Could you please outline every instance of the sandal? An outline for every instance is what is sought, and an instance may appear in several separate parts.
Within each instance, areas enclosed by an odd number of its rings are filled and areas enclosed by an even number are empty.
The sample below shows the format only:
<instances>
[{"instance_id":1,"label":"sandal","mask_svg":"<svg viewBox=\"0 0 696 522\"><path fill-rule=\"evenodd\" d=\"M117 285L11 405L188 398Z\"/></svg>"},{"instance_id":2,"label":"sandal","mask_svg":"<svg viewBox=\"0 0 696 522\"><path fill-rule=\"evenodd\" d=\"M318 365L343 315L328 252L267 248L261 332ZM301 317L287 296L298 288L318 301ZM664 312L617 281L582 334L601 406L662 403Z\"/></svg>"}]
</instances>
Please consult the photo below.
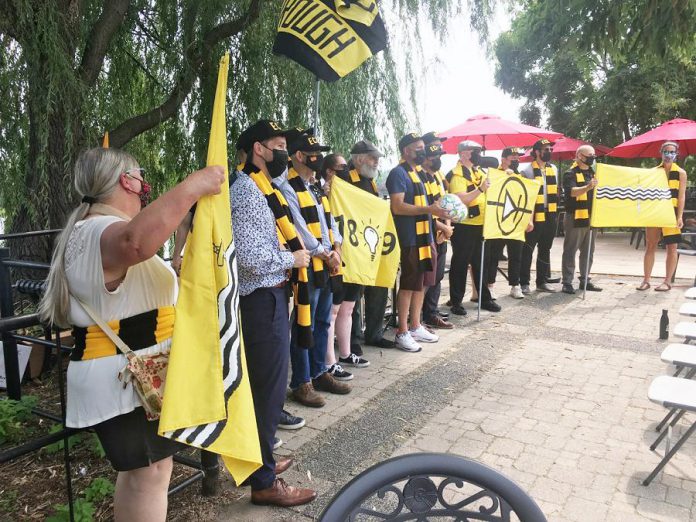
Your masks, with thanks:
<instances>
[{"instance_id":1,"label":"sandal","mask_svg":"<svg viewBox=\"0 0 696 522\"><path fill-rule=\"evenodd\" d=\"M654 291L662 292L666 292L672 289L672 285L666 282L664 282L659 285L660 286L655 287Z\"/></svg>"},{"instance_id":2,"label":"sandal","mask_svg":"<svg viewBox=\"0 0 696 522\"><path fill-rule=\"evenodd\" d=\"M644 281L643 281L637 289L637 290L642 291L644 291L650 288L651 285L648 282Z\"/></svg>"}]
</instances>

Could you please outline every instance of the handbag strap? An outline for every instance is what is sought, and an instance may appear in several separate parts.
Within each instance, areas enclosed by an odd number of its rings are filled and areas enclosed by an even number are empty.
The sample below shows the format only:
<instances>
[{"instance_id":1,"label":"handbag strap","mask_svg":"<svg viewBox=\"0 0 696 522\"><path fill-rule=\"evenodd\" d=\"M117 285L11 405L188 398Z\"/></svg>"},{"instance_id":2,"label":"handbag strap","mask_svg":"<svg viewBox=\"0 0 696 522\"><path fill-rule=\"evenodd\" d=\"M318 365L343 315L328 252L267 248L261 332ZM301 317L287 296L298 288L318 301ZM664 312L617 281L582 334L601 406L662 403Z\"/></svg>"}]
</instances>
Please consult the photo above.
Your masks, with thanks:
<instances>
[{"instance_id":1,"label":"handbag strap","mask_svg":"<svg viewBox=\"0 0 696 522\"><path fill-rule=\"evenodd\" d=\"M135 354L115 332L91 307L71 293L71 296L78 301L85 311L100 328L110 339L123 354L130 358Z\"/></svg>"}]
</instances>

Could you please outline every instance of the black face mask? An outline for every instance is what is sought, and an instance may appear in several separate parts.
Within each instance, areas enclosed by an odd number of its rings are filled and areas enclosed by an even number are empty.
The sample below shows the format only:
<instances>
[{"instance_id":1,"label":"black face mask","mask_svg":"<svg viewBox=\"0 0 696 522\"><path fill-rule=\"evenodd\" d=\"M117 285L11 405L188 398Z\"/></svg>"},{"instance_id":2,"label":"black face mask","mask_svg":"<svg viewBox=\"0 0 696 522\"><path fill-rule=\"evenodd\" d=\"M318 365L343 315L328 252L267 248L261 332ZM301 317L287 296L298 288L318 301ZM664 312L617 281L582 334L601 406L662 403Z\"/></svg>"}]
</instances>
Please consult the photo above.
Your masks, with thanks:
<instances>
[{"instance_id":1,"label":"black face mask","mask_svg":"<svg viewBox=\"0 0 696 522\"><path fill-rule=\"evenodd\" d=\"M510 168L516 173L519 167L519 160L512 160L510 164Z\"/></svg>"},{"instance_id":2,"label":"black face mask","mask_svg":"<svg viewBox=\"0 0 696 522\"><path fill-rule=\"evenodd\" d=\"M471 151L470 161L471 161L473 165L478 165L480 161L481 155L481 151L475 149Z\"/></svg>"},{"instance_id":3,"label":"black face mask","mask_svg":"<svg viewBox=\"0 0 696 522\"><path fill-rule=\"evenodd\" d=\"M541 161L545 162L545 163L550 161L552 156L552 155L551 151L543 151L541 155Z\"/></svg>"},{"instance_id":4,"label":"black face mask","mask_svg":"<svg viewBox=\"0 0 696 522\"><path fill-rule=\"evenodd\" d=\"M324 160L323 156L320 153L319 155L313 156L306 155L305 165L314 172L318 172L320 170Z\"/></svg>"},{"instance_id":5,"label":"black face mask","mask_svg":"<svg viewBox=\"0 0 696 522\"><path fill-rule=\"evenodd\" d=\"M276 178L283 174L287 167L289 158L288 152L281 149L271 149L263 145L267 149L272 151L273 155L271 162L264 160L270 177L272 178Z\"/></svg>"},{"instance_id":6,"label":"black face mask","mask_svg":"<svg viewBox=\"0 0 696 522\"><path fill-rule=\"evenodd\" d=\"M414 160L413 160L416 165L421 165L426 159L426 155L425 150L416 150Z\"/></svg>"},{"instance_id":7,"label":"black face mask","mask_svg":"<svg viewBox=\"0 0 696 522\"><path fill-rule=\"evenodd\" d=\"M432 170L437 171L441 169L442 163L441 158L438 157L430 159L431 163Z\"/></svg>"}]
</instances>

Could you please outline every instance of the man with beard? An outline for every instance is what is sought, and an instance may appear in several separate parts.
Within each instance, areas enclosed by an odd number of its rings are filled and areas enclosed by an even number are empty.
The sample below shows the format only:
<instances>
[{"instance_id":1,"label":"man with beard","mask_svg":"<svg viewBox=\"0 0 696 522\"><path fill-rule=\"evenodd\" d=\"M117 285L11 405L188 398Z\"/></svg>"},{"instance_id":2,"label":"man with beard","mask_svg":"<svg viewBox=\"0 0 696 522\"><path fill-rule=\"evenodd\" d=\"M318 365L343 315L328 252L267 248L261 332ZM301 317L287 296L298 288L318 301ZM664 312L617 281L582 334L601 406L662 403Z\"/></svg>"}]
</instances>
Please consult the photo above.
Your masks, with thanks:
<instances>
[{"instance_id":1,"label":"man with beard","mask_svg":"<svg viewBox=\"0 0 696 522\"><path fill-rule=\"evenodd\" d=\"M428 186L424 183L421 165L426 159L425 146L421 137L413 132L403 136L398 142L402 161L390 172L386 183L390 196L390 204L401 249L401 273L397 303L399 322L395 339L397 347L408 352L417 352L422 349L418 342L434 343L440 340L437 336L426 329L421 323L421 315L424 296L424 288L434 284L436 259L433 234L431 229L432 217L447 219L447 212L436 202L429 203Z\"/></svg>"},{"instance_id":2,"label":"man with beard","mask_svg":"<svg viewBox=\"0 0 696 522\"><path fill-rule=\"evenodd\" d=\"M365 307L364 314L365 322L364 340L367 345L383 348L393 348L395 345L393 341L384 338L384 319L389 289L381 287L355 285L343 282L344 291L350 296L358 300L360 292L364 292L364 301ZM378 167L380 159L383 155L371 141L361 140L354 145L351 150L350 170L337 173L340 178L379 198L377 186L375 180L379 173ZM360 307L356 306L353 313L351 348L351 352L360 358L363 354L359 339L361 335L360 327L362 323L360 315Z\"/></svg>"}]
</instances>

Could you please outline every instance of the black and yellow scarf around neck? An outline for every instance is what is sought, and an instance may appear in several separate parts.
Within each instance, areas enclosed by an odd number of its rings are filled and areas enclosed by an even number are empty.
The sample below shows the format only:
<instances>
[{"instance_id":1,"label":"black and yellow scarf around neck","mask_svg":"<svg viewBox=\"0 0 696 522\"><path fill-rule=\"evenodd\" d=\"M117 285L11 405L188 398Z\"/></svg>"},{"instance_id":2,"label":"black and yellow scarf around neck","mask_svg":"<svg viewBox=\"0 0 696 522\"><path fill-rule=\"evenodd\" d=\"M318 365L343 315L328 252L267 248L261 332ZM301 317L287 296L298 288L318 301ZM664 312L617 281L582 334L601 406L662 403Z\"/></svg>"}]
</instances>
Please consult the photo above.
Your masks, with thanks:
<instances>
[{"instance_id":1,"label":"black and yellow scarf around neck","mask_svg":"<svg viewBox=\"0 0 696 522\"><path fill-rule=\"evenodd\" d=\"M675 161L671 165L670 171L667 173L668 181L668 186L670 191L672 204L676 212L678 207L678 203L680 182L680 168ZM657 166L664 169L663 163L661 163Z\"/></svg>"},{"instance_id":2,"label":"black and yellow scarf around neck","mask_svg":"<svg viewBox=\"0 0 696 522\"><path fill-rule=\"evenodd\" d=\"M554 214L557 212L558 198L558 189L556 176L552 166L549 164L545 164L544 173L536 161L532 161L532 168L535 179L542 187L537 196L534 212L534 222L546 222L546 214ZM547 207L544 206L544 192L543 188L544 182L544 178L546 183L546 195Z\"/></svg>"},{"instance_id":3,"label":"black and yellow scarf around neck","mask_svg":"<svg viewBox=\"0 0 696 522\"><path fill-rule=\"evenodd\" d=\"M287 202L279 190L272 186L265 174L247 164L244 169L265 197L268 204L276 220L276 229L280 243L292 251L304 249L298 236L295 229ZM311 315L307 268L294 268L292 275L293 290L296 312L295 317L298 335L298 346L310 349L314 344L311 326Z\"/></svg>"},{"instance_id":4,"label":"black and yellow scarf around neck","mask_svg":"<svg viewBox=\"0 0 696 522\"><path fill-rule=\"evenodd\" d=\"M319 209L304 182L295 169L291 168L288 173L288 182L295 192L297 196L301 214L306 223L308 230L320 244L323 240L319 215ZM322 288L328 283L330 275L328 266L322 259L317 256L312 256L312 267L315 287ZM321 202L324 209L324 215L328 230L330 243L332 250L334 243L333 232L331 228L330 211L328 200L325 195L321 195Z\"/></svg>"},{"instance_id":5,"label":"black and yellow scarf around neck","mask_svg":"<svg viewBox=\"0 0 696 522\"><path fill-rule=\"evenodd\" d=\"M590 214L590 202L587 192L576 197L574 214L573 216L575 228L585 228L589 226ZM577 187L585 185L589 182L589 178L586 179L584 172L579 166L575 161L571 166L570 170L575 173Z\"/></svg>"},{"instance_id":6,"label":"black and yellow scarf around neck","mask_svg":"<svg viewBox=\"0 0 696 522\"><path fill-rule=\"evenodd\" d=\"M429 214L425 213L420 215L415 216L416 232L416 247L418 248L419 260L419 266L422 271L432 271L432 256L430 244L431 219ZM407 173L413 185L414 191L414 205L424 207L429 206L431 196L426 186L427 181L421 175L422 169L418 166L412 171L407 163L402 162L401 165Z\"/></svg>"}]
</instances>

